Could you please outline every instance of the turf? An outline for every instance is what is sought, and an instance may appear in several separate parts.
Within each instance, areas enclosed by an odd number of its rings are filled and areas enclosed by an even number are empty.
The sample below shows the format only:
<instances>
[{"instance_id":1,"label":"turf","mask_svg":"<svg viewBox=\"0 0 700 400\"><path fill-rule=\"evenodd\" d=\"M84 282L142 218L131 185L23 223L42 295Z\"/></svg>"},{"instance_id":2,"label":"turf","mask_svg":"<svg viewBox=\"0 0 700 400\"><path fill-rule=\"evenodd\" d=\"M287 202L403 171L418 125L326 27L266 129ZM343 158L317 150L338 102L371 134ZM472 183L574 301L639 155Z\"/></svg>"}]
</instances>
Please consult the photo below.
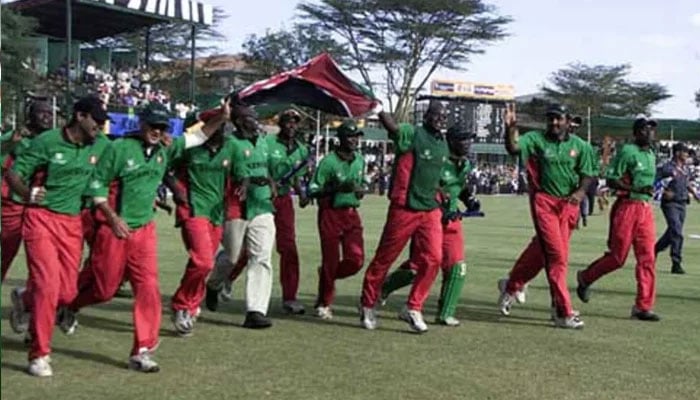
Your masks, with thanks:
<instances>
[{"instance_id":1,"label":"turf","mask_svg":"<svg viewBox=\"0 0 700 400\"><path fill-rule=\"evenodd\" d=\"M150 376L126 370L126 360L132 339L131 299L120 299L80 312L78 333L70 338L55 330L53 362L55 377L41 380L25 375L26 351L21 338L12 333L7 322L10 289L25 278L24 256L19 256L2 291L2 397L10 399L226 399L245 398L295 399L662 399L700 399L700 316L700 240L686 238L685 253L687 276L671 275L668 254L661 255L658 264L658 294L656 310L664 317L661 323L645 323L628 319L635 291L632 253L625 268L606 277L595 286L591 303L573 302L587 324L583 331L558 330L549 326L549 295L542 274L533 281L526 304L514 308L511 317L503 317L496 311L496 281L506 273L532 234L525 197L482 197L486 217L465 220L468 277L457 316L464 324L457 329L431 325L427 335L415 336L395 317L407 295L404 289L391 298L382 310L378 331L361 330L356 309L363 273L339 283L334 320L323 322L312 316L288 317L281 312L279 283L275 281L271 311L275 326L268 331L249 331L239 327L243 320L242 281L234 286L235 301L224 305L219 313L204 313L192 338L177 338L170 323L169 298L180 279L186 257L179 235L166 215L158 216L161 287L164 301L163 342L156 356L163 371ZM316 270L320 259L314 208L299 211L297 228L302 267L300 299L311 309L317 286ZM588 227L576 232L572 241L570 263L571 271L584 267L604 251L608 219L597 210ZM362 205L367 263L371 260L385 218L386 200L371 196ZM697 204L690 206L685 234L700 234L700 215ZM426 310L427 318L433 321L436 284ZM666 226L657 212L658 235ZM568 279L573 289L574 273Z\"/></svg>"}]
</instances>

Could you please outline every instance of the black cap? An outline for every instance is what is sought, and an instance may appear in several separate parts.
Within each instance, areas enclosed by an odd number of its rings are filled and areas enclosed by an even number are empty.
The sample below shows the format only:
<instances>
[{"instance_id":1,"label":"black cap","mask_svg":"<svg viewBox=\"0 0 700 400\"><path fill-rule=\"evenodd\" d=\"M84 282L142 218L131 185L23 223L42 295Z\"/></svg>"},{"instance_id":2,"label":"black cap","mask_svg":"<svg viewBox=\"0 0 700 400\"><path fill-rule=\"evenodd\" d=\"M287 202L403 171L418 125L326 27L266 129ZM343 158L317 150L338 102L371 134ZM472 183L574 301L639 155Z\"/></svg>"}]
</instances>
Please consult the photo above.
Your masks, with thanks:
<instances>
[{"instance_id":1,"label":"black cap","mask_svg":"<svg viewBox=\"0 0 700 400\"><path fill-rule=\"evenodd\" d=\"M572 116L571 120L570 122L578 126L582 125L583 121L583 118L580 116Z\"/></svg>"},{"instance_id":2,"label":"black cap","mask_svg":"<svg viewBox=\"0 0 700 400\"><path fill-rule=\"evenodd\" d=\"M358 128L356 122L351 119L345 119L337 129L337 136L357 136L364 135L364 132Z\"/></svg>"},{"instance_id":3,"label":"black cap","mask_svg":"<svg viewBox=\"0 0 700 400\"><path fill-rule=\"evenodd\" d=\"M673 149L673 153L684 152L689 152L689 148L685 144L681 142L678 142L674 144L672 148Z\"/></svg>"},{"instance_id":4,"label":"black cap","mask_svg":"<svg viewBox=\"0 0 700 400\"><path fill-rule=\"evenodd\" d=\"M565 116L569 115L567 110L563 105L557 104L551 104L546 110L545 115L547 116L551 115L555 115L559 117Z\"/></svg>"},{"instance_id":5,"label":"black cap","mask_svg":"<svg viewBox=\"0 0 700 400\"><path fill-rule=\"evenodd\" d=\"M447 139L452 140L457 140L472 139L476 137L476 134L468 131L468 130L458 126L453 126L448 129L446 135Z\"/></svg>"},{"instance_id":6,"label":"black cap","mask_svg":"<svg viewBox=\"0 0 700 400\"><path fill-rule=\"evenodd\" d=\"M150 125L170 125L170 114L166 108L162 105L157 103L149 103L139 114L139 119L144 122Z\"/></svg>"},{"instance_id":7,"label":"black cap","mask_svg":"<svg viewBox=\"0 0 700 400\"><path fill-rule=\"evenodd\" d=\"M94 96L87 96L80 99L74 104L73 109L74 112L82 112L90 114L94 121L101 124L111 119L107 113L104 103L98 98Z\"/></svg>"},{"instance_id":8,"label":"black cap","mask_svg":"<svg viewBox=\"0 0 700 400\"><path fill-rule=\"evenodd\" d=\"M645 117L640 117L635 120L633 126L633 130L636 131L646 126L657 127L657 123L656 121L652 119L648 119Z\"/></svg>"}]
</instances>

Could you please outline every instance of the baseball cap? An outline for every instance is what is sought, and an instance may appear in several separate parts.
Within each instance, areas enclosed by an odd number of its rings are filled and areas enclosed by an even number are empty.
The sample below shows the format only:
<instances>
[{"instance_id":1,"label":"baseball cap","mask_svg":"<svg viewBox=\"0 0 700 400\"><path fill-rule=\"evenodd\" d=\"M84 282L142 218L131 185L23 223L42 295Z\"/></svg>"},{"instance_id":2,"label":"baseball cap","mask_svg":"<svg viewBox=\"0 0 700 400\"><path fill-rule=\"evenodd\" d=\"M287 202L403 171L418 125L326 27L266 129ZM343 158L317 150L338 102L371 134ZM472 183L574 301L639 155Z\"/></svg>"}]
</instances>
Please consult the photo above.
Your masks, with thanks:
<instances>
[{"instance_id":1,"label":"baseball cap","mask_svg":"<svg viewBox=\"0 0 700 400\"><path fill-rule=\"evenodd\" d=\"M646 118L647 117L638 117L634 122L633 126L633 130L636 131L646 126L650 126L655 127L657 126L657 122L655 120Z\"/></svg>"},{"instance_id":2,"label":"baseball cap","mask_svg":"<svg viewBox=\"0 0 700 400\"><path fill-rule=\"evenodd\" d=\"M107 113L104 103L98 98L94 96L87 96L82 98L81 98L74 104L73 109L74 112L81 112L90 114L93 119L99 124L101 124L111 119Z\"/></svg>"},{"instance_id":3,"label":"baseball cap","mask_svg":"<svg viewBox=\"0 0 700 400\"><path fill-rule=\"evenodd\" d=\"M279 117L279 121L281 122L289 120L294 119L297 121L295 122L300 122L302 118L300 114L300 113L293 109L289 109L282 112Z\"/></svg>"},{"instance_id":4,"label":"baseball cap","mask_svg":"<svg viewBox=\"0 0 700 400\"><path fill-rule=\"evenodd\" d=\"M689 152L689 150L688 146L681 142L677 142L672 146L673 153L682 152Z\"/></svg>"},{"instance_id":5,"label":"baseball cap","mask_svg":"<svg viewBox=\"0 0 700 400\"><path fill-rule=\"evenodd\" d=\"M345 119L337 129L337 136L355 136L364 135L364 132L358 128L356 122L351 119Z\"/></svg>"},{"instance_id":6,"label":"baseball cap","mask_svg":"<svg viewBox=\"0 0 700 400\"><path fill-rule=\"evenodd\" d=\"M457 140L472 139L476 137L476 134L460 127L456 126L451 126L453 127L448 128L446 135L447 139Z\"/></svg>"},{"instance_id":7,"label":"baseball cap","mask_svg":"<svg viewBox=\"0 0 700 400\"><path fill-rule=\"evenodd\" d=\"M150 125L170 125L170 114L164 106L157 103L151 103L144 108L139 114L140 120Z\"/></svg>"},{"instance_id":8,"label":"baseball cap","mask_svg":"<svg viewBox=\"0 0 700 400\"><path fill-rule=\"evenodd\" d=\"M545 115L549 116L550 115L555 115L559 117L565 116L569 114L568 113L567 109L563 105L557 104L551 104L546 110Z\"/></svg>"}]
</instances>

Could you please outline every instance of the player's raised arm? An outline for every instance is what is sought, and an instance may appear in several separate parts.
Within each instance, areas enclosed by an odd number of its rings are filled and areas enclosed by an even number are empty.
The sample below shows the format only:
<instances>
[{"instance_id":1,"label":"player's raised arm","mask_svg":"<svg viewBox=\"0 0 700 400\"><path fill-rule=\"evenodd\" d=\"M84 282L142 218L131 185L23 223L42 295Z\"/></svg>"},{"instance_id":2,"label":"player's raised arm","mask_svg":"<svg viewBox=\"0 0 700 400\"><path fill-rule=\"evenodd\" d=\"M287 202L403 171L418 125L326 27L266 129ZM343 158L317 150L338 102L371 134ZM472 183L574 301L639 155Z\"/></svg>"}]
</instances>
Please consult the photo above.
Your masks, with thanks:
<instances>
[{"instance_id":1,"label":"player's raised arm","mask_svg":"<svg viewBox=\"0 0 700 400\"><path fill-rule=\"evenodd\" d=\"M383 127L387 130L389 138L394 141L399 132L399 126L394 119L392 115L384 111L380 111L378 114L379 119Z\"/></svg>"},{"instance_id":2,"label":"player's raised arm","mask_svg":"<svg viewBox=\"0 0 700 400\"><path fill-rule=\"evenodd\" d=\"M516 108L515 103L511 103L506 105L505 121L506 135L505 147L507 152L511 155L520 155L520 148L518 144L519 132L517 127L517 123Z\"/></svg>"}]
</instances>

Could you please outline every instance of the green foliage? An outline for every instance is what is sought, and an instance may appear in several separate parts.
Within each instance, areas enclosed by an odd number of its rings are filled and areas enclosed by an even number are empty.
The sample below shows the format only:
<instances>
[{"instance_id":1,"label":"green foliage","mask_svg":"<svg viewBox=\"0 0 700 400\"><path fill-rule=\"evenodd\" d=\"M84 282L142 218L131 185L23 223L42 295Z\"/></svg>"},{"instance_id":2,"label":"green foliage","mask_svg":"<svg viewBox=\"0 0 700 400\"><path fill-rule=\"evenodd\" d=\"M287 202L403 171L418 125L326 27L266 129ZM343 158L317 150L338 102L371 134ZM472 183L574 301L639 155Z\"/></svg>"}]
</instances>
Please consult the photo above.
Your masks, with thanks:
<instances>
[{"instance_id":1,"label":"green foliage","mask_svg":"<svg viewBox=\"0 0 700 400\"><path fill-rule=\"evenodd\" d=\"M375 92L375 86L384 85L389 98L389 105L398 120L406 121L411 113L412 101L438 68L463 69L473 55L484 53L486 45L502 39L507 36L505 28L512 18L498 15L496 8L479 0L325 0L318 2L305 1L298 6L305 24L333 34L347 43L351 60L350 68L359 72L365 85ZM377 68L384 72L384 82L377 84L370 79L370 72Z\"/></svg>"},{"instance_id":2,"label":"green foliage","mask_svg":"<svg viewBox=\"0 0 700 400\"><path fill-rule=\"evenodd\" d=\"M12 98L21 98L24 91L31 89L38 76L31 67L31 60L35 55L35 49L31 44L21 39L31 36L37 27L37 21L32 18L23 16L6 7L2 7L0 30L2 35L2 50L0 54L0 62L2 66L2 102L7 116L12 108L7 106L12 104Z\"/></svg>"}]
</instances>

